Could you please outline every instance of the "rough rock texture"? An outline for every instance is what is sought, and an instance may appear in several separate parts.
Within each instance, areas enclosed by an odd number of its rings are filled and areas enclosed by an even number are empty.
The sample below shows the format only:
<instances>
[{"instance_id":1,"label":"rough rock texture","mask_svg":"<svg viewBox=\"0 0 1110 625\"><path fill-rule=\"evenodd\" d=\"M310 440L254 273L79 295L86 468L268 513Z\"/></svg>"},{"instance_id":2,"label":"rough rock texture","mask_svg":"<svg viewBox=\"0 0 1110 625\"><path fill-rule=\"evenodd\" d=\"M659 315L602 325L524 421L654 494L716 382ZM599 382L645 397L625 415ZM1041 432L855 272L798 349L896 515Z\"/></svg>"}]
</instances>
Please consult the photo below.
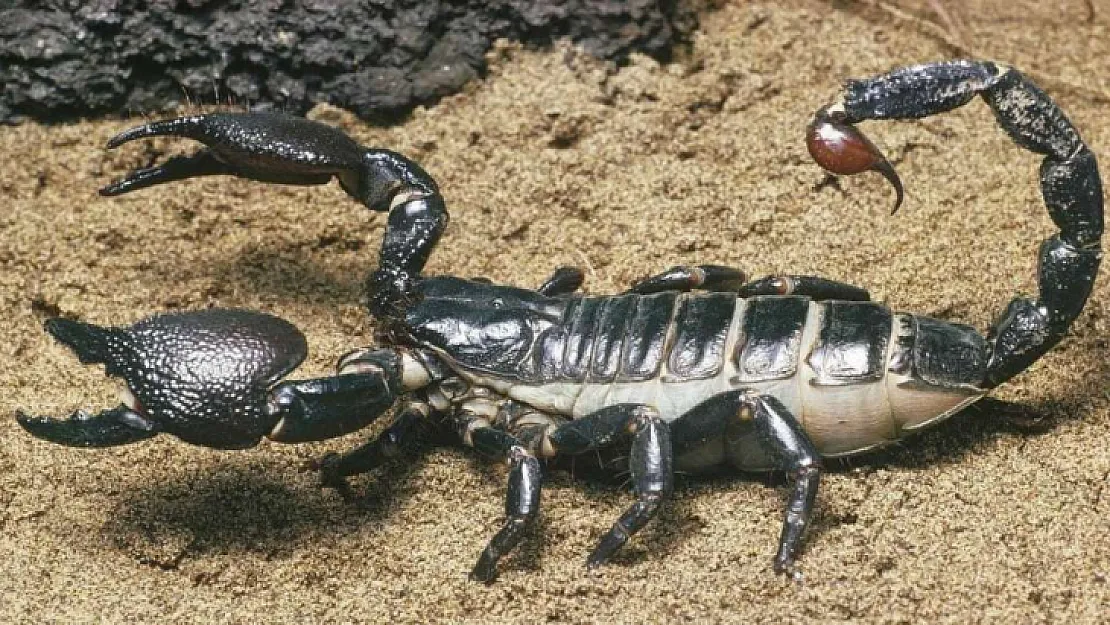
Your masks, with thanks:
<instances>
[{"instance_id":1,"label":"rough rock texture","mask_svg":"<svg viewBox=\"0 0 1110 625\"><path fill-rule=\"evenodd\" d=\"M507 38L541 45L565 36L603 59L622 60L634 50L663 58L694 26L693 12L679 8L676 0L507 0L484 2L437 0L313 0L298 3L275 0L94 0L86 3L73 0L15 0L13 8L0 9L0 121L12 122L27 115L46 122L106 113L145 112L172 108L183 102L228 102L303 113L315 103L327 102L351 109L364 118L380 121L395 120L416 106L456 91L485 70L484 55L496 38Z\"/></svg>"}]
</instances>

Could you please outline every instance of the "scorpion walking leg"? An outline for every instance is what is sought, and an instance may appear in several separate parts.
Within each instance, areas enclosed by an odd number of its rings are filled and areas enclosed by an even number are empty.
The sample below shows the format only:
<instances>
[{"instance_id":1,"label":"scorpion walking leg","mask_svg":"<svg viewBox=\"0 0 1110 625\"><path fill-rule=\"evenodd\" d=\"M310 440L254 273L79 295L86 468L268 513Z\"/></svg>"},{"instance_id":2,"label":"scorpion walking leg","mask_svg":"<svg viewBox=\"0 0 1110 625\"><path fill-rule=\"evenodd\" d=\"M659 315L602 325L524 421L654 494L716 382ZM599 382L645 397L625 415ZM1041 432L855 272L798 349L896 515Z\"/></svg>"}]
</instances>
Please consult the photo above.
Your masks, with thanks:
<instances>
[{"instance_id":1,"label":"scorpion walking leg","mask_svg":"<svg viewBox=\"0 0 1110 625\"><path fill-rule=\"evenodd\" d=\"M584 275L581 269L571 266L563 266L556 269L553 273L537 290L540 293L547 296L554 296L565 295L573 293L579 289L584 281Z\"/></svg>"},{"instance_id":2,"label":"scorpion walking leg","mask_svg":"<svg viewBox=\"0 0 1110 625\"><path fill-rule=\"evenodd\" d=\"M317 463L317 467L320 471L322 484L326 487L335 488L344 494L349 486L344 478L372 471L388 460L412 453L429 424L428 419L432 408L422 401L408 400L404 404L396 418L384 431L372 440L361 446L341 454L328 454Z\"/></svg>"},{"instance_id":3,"label":"scorpion walking leg","mask_svg":"<svg viewBox=\"0 0 1110 625\"><path fill-rule=\"evenodd\" d=\"M655 409L642 404L621 404L608 407L559 427L549 434L546 441L550 454L582 454L612 444L618 437L631 434L633 438L629 461L633 487L637 500L614 524L588 558L587 565L592 568L603 564L635 533L654 517L661 506L671 495L673 488L673 460L669 427L659 416Z\"/></svg>"},{"instance_id":4,"label":"scorpion walking leg","mask_svg":"<svg viewBox=\"0 0 1110 625\"><path fill-rule=\"evenodd\" d=\"M771 276L749 282L743 272L734 268L715 265L677 266L636 283L629 292L647 294L670 291L688 292L697 289L718 292L736 292L742 297L761 295L801 295L823 300L869 301L869 293L864 289L841 282L815 276L797 275Z\"/></svg>"},{"instance_id":5,"label":"scorpion walking leg","mask_svg":"<svg viewBox=\"0 0 1110 625\"><path fill-rule=\"evenodd\" d=\"M749 282L741 287L737 292L742 298L761 295L794 295L807 296L817 300L870 301L869 292L863 288L830 279L806 275L783 275L781 276L770 276Z\"/></svg>"},{"instance_id":6,"label":"scorpion walking leg","mask_svg":"<svg viewBox=\"0 0 1110 625\"><path fill-rule=\"evenodd\" d=\"M506 503L506 521L484 549L470 575L472 579L488 584L496 577L498 560L519 543L539 513L542 478L539 462L519 439L508 433L493 427L484 418L462 412L457 418L457 425L464 442L483 454L492 457L506 458L510 465Z\"/></svg>"},{"instance_id":7,"label":"scorpion walking leg","mask_svg":"<svg viewBox=\"0 0 1110 625\"><path fill-rule=\"evenodd\" d=\"M777 572L790 572L801 545L815 502L820 479L819 454L796 419L777 398L745 390L737 390L719 394L700 404L672 423L675 455L679 457L703 446L709 441L733 436L740 437L754 431L771 455L794 480L794 488L787 505L777 553L774 560L774 567Z\"/></svg>"},{"instance_id":8,"label":"scorpion walking leg","mask_svg":"<svg viewBox=\"0 0 1110 625\"><path fill-rule=\"evenodd\" d=\"M746 280L746 275L741 270L730 267L715 265L699 265L695 266L676 266L658 274L637 282L628 291L640 294L649 294L670 291L688 291L699 289L710 291L733 292L739 290Z\"/></svg>"},{"instance_id":9,"label":"scorpion walking leg","mask_svg":"<svg viewBox=\"0 0 1110 625\"><path fill-rule=\"evenodd\" d=\"M1040 171L1042 193L1050 215L1060 232L1044 242L1039 252L1039 299L1014 298L988 334L989 354L983 388L993 387L1021 372L1062 339L1088 299L1101 260L1100 241L1103 229L1103 194L1096 159L1062 111L1046 94L1015 69L987 62L958 61L908 67L870 79L849 82L840 101L818 111L806 138L815 161L832 172L850 174L877 168L899 186L897 176L878 150L852 125L863 120L920 118L957 108L980 94L991 108L999 124L1017 145L1044 156Z\"/></svg>"},{"instance_id":10,"label":"scorpion walking leg","mask_svg":"<svg viewBox=\"0 0 1110 625\"><path fill-rule=\"evenodd\" d=\"M552 297L571 294L578 290L584 281L584 275L581 269L573 266L563 266L556 269L548 279L540 286L535 291L542 295ZM471 281L486 284L494 284L493 279L483 276L469 278Z\"/></svg>"}]
</instances>

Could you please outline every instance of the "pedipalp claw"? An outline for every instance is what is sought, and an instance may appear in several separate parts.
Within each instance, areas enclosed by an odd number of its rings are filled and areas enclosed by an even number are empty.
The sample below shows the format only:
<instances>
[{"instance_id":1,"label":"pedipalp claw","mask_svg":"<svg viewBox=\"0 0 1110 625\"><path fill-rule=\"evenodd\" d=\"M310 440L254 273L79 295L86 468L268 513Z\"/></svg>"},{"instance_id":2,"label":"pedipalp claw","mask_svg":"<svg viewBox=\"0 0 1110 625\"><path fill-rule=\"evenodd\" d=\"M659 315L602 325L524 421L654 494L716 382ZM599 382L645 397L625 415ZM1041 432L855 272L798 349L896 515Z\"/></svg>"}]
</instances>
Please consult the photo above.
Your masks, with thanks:
<instances>
[{"instance_id":1,"label":"pedipalp claw","mask_svg":"<svg viewBox=\"0 0 1110 625\"><path fill-rule=\"evenodd\" d=\"M124 405L92 415L82 410L78 410L65 419L33 416L18 410L15 419L25 430L37 438L66 446L91 448L116 446L143 440L156 436L159 432L155 425Z\"/></svg>"},{"instance_id":2,"label":"pedipalp claw","mask_svg":"<svg viewBox=\"0 0 1110 625\"><path fill-rule=\"evenodd\" d=\"M47 321L44 328L56 339L72 349L83 364L104 363L107 375L123 378L127 385L122 406L92 415L80 410L65 419L41 418L19 412L16 419L31 435L70 446L100 447L142 440L163 431L188 442L214 448L233 449L251 447L271 431L279 417L269 411L269 394L274 385L301 363L307 354L306 339L295 326L275 316L244 310L210 309L199 311L151 316L125 328L105 327L58 317Z\"/></svg>"},{"instance_id":3,"label":"pedipalp claw","mask_svg":"<svg viewBox=\"0 0 1110 625\"><path fill-rule=\"evenodd\" d=\"M122 180L108 185L101 190L102 195L116 195L166 182L198 176L227 174L263 182L305 185L325 184L335 175L350 185L357 179L365 150L342 131L322 123L283 114L254 112L250 113L220 113L183 117L155 122L126 130L109 140L107 147L113 148L138 139L159 136L171 136L194 139L207 147L190 156L172 158L164 164L134 171Z\"/></svg>"},{"instance_id":4,"label":"pedipalp claw","mask_svg":"<svg viewBox=\"0 0 1110 625\"><path fill-rule=\"evenodd\" d=\"M114 328L107 328L75 320L59 317L47 319L44 325L44 329L59 342L73 350L82 364L109 364L112 359L112 345L120 340L119 331ZM109 371L110 376L115 373Z\"/></svg>"},{"instance_id":5,"label":"pedipalp claw","mask_svg":"<svg viewBox=\"0 0 1110 625\"><path fill-rule=\"evenodd\" d=\"M843 113L830 106L819 110L807 128L806 137L807 149L816 163L828 172L839 175L852 175L868 171L878 172L894 187L896 194L896 201L891 214L895 214L904 201L904 187L894 167L875 145L853 125L843 120Z\"/></svg>"},{"instance_id":6,"label":"pedipalp claw","mask_svg":"<svg viewBox=\"0 0 1110 625\"><path fill-rule=\"evenodd\" d=\"M134 170L121 180L108 184L99 190L100 196L111 197L165 183L200 176L225 174L232 175L236 174L235 170L217 159L212 152L205 148L192 155L173 157L162 164Z\"/></svg>"}]
</instances>

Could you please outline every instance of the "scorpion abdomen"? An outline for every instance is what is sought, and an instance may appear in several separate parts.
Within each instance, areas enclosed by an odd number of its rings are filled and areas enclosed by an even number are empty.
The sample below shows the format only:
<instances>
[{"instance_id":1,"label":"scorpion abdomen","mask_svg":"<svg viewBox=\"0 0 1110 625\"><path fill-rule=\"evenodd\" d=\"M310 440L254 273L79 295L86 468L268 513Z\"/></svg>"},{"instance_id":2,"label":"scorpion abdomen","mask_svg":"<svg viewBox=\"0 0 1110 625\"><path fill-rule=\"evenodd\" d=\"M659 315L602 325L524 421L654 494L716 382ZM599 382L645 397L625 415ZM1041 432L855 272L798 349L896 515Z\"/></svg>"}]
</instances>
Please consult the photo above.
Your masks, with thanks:
<instances>
[{"instance_id":1,"label":"scorpion abdomen","mask_svg":"<svg viewBox=\"0 0 1110 625\"><path fill-rule=\"evenodd\" d=\"M527 323L537 330L530 349L509 375L458 367L463 376L547 412L576 419L616 403L647 403L657 408L663 419L673 422L708 397L740 388L775 396L795 415L823 457L847 456L890 444L927 425L947 417L983 394L987 343L972 327L894 312L875 302L817 301L805 296L763 296L742 298L730 293L662 293L569 299L560 316ZM773 466L756 439L725 436L726 441L711 441L678 463L685 471L727 462L749 470Z\"/></svg>"}]
</instances>

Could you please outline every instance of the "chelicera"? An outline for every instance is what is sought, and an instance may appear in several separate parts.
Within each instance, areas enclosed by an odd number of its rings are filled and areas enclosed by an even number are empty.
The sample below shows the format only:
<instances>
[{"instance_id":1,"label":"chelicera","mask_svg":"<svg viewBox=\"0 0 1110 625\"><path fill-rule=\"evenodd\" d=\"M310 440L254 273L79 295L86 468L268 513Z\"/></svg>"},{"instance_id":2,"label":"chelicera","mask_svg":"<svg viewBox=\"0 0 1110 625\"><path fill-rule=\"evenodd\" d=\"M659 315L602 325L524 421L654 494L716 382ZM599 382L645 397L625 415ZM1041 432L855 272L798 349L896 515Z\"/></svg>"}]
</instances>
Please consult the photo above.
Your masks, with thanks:
<instances>
[{"instance_id":1,"label":"chelicera","mask_svg":"<svg viewBox=\"0 0 1110 625\"><path fill-rule=\"evenodd\" d=\"M422 268L448 222L444 202L434 180L414 162L387 150L365 148L335 128L298 118L256 113L191 116L140 126L115 137L109 147L145 137L172 135L198 140L206 148L130 174L101 191L108 197L194 176L225 174L283 184L323 184L336 177L347 194L389 217L377 268L370 274L368 307L380 330L377 345L343 355L336 376L285 381L307 354L305 337L290 323L261 312L221 309L151 316L125 328L108 328L62 318L48 319L45 329L87 363L100 363L127 383L131 396L118 407L92 415L79 411L62 420L18 414L19 424L36 437L67 445L99 447L133 443L165 432L195 444L222 449L251 447L264 438L291 443L326 439L359 430L387 413L394 416L381 435L355 450L320 461L324 484L343 489L347 477L371 470L392 456L413 452L428 429L448 430L464 445L509 463L506 517L471 571L476 580L493 580L499 559L516 546L540 512L541 460L623 446L636 500L602 537L586 562L600 566L652 518L672 494L674 474L730 465L741 470L784 470L793 481L773 568L792 572L817 496L823 458L851 456L890 444L953 414L1028 367L1063 338L1089 297L1101 257L1104 201L1095 157L1054 102L1019 72L990 62L956 61L906 67L869 79L849 81L839 100L819 109L806 134L810 152L821 166L840 175L876 170L894 184L901 204L902 187L894 168L854 125L865 120L921 118L954 109L981 95L1013 142L1044 157L1039 179L1049 213L1059 230L1040 247L1039 293L1011 301L984 337L967 326L890 310L853 285L811 276L775 276L749 281L740 270L719 266L676 267L637 283L622 295L582 296L582 272L562 267L536 290L447 276L423 276Z\"/></svg>"}]
</instances>

